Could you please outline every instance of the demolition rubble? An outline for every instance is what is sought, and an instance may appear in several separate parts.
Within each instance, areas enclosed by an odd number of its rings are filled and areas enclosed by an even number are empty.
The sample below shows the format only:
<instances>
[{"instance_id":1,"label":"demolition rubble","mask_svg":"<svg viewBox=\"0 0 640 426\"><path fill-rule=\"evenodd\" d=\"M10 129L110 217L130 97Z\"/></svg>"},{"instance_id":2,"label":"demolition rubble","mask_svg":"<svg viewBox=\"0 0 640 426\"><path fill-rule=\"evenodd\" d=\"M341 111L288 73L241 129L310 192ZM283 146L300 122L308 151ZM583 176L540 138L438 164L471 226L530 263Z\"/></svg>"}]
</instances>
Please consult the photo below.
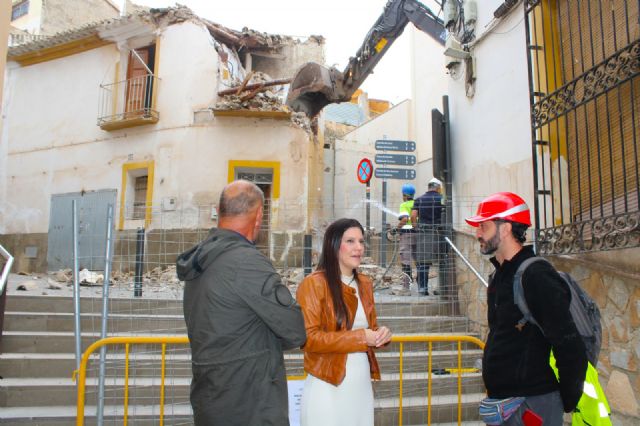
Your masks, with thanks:
<instances>
[{"instance_id":1,"label":"demolition rubble","mask_svg":"<svg viewBox=\"0 0 640 426\"><path fill-rule=\"evenodd\" d=\"M252 111L285 113L290 117L290 121L296 126L310 133L311 131L311 122L306 114L292 111L283 101L284 95L282 85L290 83L290 79L286 79L272 80L267 74L260 72L250 72L240 84L236 87L223 90L218 93L219 99L212 109L215 111Z\"/></svg>"},{"instance_id":2,"label":"demolition rubble","mask_svg":"<svg viewBox=\"0 0 640 426\"><path fill-rule=\"evenodd\" d=\"M51 295L72 293L74 277L71 269L62 269L45 274L16 274L16 279L10 280L13 285L9 288L21 292L25 292ZM181 298L183 289L185 284L177 278L175 265L164 267L158 266L142 274L141 280L143 297L164 298ZM381 295L406 296L410 295L409 291L405 289L404 284L406 277L398 266L393 266L385 268L375 264L371 258L365 258L360 268L361 272L371 277L374 283L374 293ZM133 294L136 284L135 273L131 271L116 271L111 272L110 281L110 292L113 297L129 297ZM83 269L78 272L78 278L82 294L100 295L104 284L104 274ZM290 290L295 295L298 286L304 278L304 268L292 267L276 269L282 278L283 282Z\"/></svg>"}]
</instances>

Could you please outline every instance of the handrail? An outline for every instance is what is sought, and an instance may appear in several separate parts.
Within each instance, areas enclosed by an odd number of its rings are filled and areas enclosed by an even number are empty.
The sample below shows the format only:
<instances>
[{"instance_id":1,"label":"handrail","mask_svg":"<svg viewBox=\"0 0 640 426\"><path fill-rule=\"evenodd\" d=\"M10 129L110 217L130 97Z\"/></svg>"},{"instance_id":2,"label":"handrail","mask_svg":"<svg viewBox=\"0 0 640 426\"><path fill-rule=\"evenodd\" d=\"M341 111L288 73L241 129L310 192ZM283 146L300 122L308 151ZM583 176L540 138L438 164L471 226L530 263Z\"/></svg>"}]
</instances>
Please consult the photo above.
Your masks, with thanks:
<instances>
[{"instance_id":1,"label":"handrail","mask_svg":"<svg viewBox=\"0 0 640 426\"><path fill-rule=\"evenodd\" d=\"M450 245L455 252L477 277L485 286L485 287L489 287L487 282L482 276L464 256L453 243L448 237L444 237L445 241Z\"/></svg>"},{"instance_id":2,"label":"handrail","mask_svg":"<svg viewBox=\"0 0 640 426\"><path fill-rule=\"evenodd\" d=\"M124 337L109 337L98 340L89 346L83 354L79 369L75 371L73 376L77 379L77 413L76 426L84 426L85 396L85 386L87 365L90 357L97 350L107 345L125 344L125 372L123 425L126 426L128 418L129 372L130 344L162 344L160 392L160 415L159 424L163 426L164 422L165 370L167 344L185 345L189 343L188 336L128 336ZM431 425L431 396L432 370L431 366L432 352L432 343L437 342L457 342L457 356L458 364L457 368L458 388L458 425L461 421L462 407L461 393L462 389L462 341L477 345L480 349L484 349L484 342L473 336L459 335L424 335L414 336L398 335L392 337L391 341L399 344L400 361L399 388L399 425L402 425L402 402L403 352L405 343L428 343L428 424ZM305 376L287 376L291 380L300 380Z\"/></svg>"},{"instance_id":3,"label":"handrail","mask_svg":"<svg viewBox=\"0 0 640 426\"><path fill-rule=\"evenodd\" d=\"M14 261L14 257L0 244L0 254L7 259L7 260L3 268L2 273L0 276L0 295L3 293L5 285L7 281L8 275Z\"/></svg>"}]
</instances>

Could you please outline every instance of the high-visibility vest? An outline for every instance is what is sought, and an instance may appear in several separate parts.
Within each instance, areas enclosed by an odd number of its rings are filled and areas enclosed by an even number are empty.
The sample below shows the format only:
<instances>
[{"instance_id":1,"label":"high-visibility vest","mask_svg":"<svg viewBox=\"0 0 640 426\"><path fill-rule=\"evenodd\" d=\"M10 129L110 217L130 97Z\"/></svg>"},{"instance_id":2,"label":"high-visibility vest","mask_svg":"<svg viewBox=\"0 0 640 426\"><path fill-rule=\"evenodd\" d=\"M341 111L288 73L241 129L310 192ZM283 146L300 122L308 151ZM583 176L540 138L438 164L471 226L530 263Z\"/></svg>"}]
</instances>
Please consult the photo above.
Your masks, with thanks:
<instances>
[{"instance_id":1,"label":"high-visibility vest","mask_svg":"<svg viewBox=\"0 0 640 426\"><path fill-rule=\"evenodd\" d=\"M583 388L583 393L572 415L572 426L612 426L610 415L610 408L605 395L599 383L597 369L589 362ZM559 377L555 358L551 352L550 359L550 364L557 378Z\"/></svg>"},{"instance_id":2,"label":"high-visibility vest","mask_svg":"<svg viewBox=\"0 0 640 426\"><path fill-rule=\"evenodd\" d=\"M400 204L399 214L399 218L406 216L410 217L411 216L411 212L414 204L414 200L412 199L404 202ZM413 227L412 226L409 220L403 227L403 229L410 229Z\"/></svg>"}]
</instances>

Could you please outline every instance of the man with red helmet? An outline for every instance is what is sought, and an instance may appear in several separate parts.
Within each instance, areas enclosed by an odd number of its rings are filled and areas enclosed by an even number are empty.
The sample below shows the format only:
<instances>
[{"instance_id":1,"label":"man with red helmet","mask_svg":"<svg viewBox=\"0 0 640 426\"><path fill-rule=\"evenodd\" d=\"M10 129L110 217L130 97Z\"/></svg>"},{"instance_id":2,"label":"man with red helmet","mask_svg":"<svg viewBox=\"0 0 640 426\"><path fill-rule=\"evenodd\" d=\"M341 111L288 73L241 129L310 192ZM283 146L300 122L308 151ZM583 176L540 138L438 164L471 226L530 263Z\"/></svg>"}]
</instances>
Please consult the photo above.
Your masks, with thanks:
<instances>
[{"instance_id":1,"label":"man with red helmet","mask_svg":"<svg viewBox=\"0 0 640 426\"><path fill-rule=\"evenodd\" d=\"M532 246L524 246L527 228L531 225L529 208L522 198L510 192L499 192L486 198L479 204L476 215L466 219L467 223L476 228L476 234L482 254L495 255L490 259L496 270L491 276L487 294L489 332L483 356L482 373L490 404L512 405L509 410L512 415L502 424L523 425L523 416L532 416L531 412L543 419L544 425L562 425L563 413L573 411L581 397L587 364L585 348L569 311L571 296L568 286L553 267L546 262L534 262L525 271L522 278L525 298L531 312L543 330L529 323L518 327L518 322L523 316L514 301L513 286L515 272L523 261L535 256ZM559 383L549 363L551 349L554 354L559 372Z\"/></svg>"}]
</instances>

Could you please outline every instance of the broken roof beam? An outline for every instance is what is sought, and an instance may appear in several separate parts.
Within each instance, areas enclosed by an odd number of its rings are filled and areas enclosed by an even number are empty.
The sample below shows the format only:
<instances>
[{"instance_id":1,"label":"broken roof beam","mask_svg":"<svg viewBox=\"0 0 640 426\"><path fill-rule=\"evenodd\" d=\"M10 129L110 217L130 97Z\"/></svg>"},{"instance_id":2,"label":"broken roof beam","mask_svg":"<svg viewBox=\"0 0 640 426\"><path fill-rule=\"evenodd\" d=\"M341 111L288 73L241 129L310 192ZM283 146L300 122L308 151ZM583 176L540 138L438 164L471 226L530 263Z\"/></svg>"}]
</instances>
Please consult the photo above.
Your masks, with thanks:
<instances>
[{"instance_id":1,"label":"broken roof beam","mask_svg":"<svg viewBox=\"0 0 640 426\"><path fill-rule=\"evenodd\" d=\"M252 84L245 85L242 90L253 90L258 88L274 86L279 85L289 84L291 81L290 77L286 79L280 79L264 82ZM233 94L237 94L239 87L241 88L242 86L232 88L223 90L218 92L218 95L223 96Z\"/></svg>"}]
</instances>

